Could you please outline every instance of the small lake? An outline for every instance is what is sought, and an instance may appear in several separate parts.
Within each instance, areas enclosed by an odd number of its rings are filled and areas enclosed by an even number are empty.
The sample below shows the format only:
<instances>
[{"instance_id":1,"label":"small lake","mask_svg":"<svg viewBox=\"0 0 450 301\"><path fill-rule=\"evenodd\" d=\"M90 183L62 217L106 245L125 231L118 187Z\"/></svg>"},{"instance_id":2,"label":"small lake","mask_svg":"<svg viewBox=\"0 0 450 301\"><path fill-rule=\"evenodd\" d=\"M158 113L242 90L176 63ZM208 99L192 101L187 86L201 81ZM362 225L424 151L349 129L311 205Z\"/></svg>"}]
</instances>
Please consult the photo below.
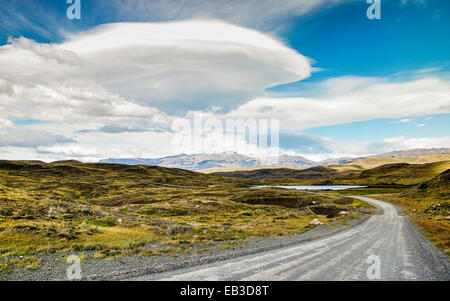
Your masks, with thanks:
<instances>
[{"instance_id":1,"label":"small lake","mask_svg":"<svg viewBox=\"0 0 450 301\"><path fill-rule=\"evenodd\" d=\"M312 185L310 186L256 186L252 188L256 188L273 187L288 189L305 190L342 190L356 188L364 188L368 186L361 186L341 185Z\"/></svg>"}]
</instances>

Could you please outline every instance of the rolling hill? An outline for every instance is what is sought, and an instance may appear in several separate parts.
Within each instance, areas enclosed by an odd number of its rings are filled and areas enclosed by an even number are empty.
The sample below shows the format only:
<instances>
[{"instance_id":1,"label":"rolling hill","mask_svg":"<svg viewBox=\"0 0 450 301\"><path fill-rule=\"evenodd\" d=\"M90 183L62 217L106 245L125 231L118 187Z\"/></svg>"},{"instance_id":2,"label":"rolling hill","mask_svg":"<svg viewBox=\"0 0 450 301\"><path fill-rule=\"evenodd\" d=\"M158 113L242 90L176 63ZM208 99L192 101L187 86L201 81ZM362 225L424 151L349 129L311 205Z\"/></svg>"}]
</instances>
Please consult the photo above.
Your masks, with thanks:
<instances>
[{"instance_id":1,"label":"rolling hill","mask_svg":"<svg viewBox=\"0 0 450 301\"><path fill-rule=\"evenodd\" d=\"M296 184L306 184L308 185L317 184L380 185L414 185L428 180L450 168L450 161L441 161L432 163L418 164L398 163L381 165L370 169L363 169L357 166L328 166L314 167L300 170L283 168L262 169L246 171L219 172L213 174L228 177L257 180L264 183L273 184Z\"/></svg>"},{"instance_id":2,"label":"rolling hill","mask_svg":"<svg viewBox=\"0 0 450 301\"><path fill-rule=\"evenodd\" d=\"M331 196L312 195L304 192L274 188L253 189L248 187L249 181L224 177L185 170L153 166L97 163L83 163L76 161L63 161L48 163L37 161L0 161L0 257L60 252L96 251L99 258L117 255L139 254L146 256L156 256L169 253L175 254L192 249L192 245L217 243L262 236L299 234L309 229L308 224L312 219L317 218L326 223L341 219L348 220L361 214L356 207L362 204L337 204L332 202L339 197ZM345 216L329 215L346 209L349 214Z\"/></svg>"},{"instance_id":3,"label":"rolling hill","mask_svg":"<svg viewBox=\"0 0 450 301\"><path fill-rule=\"evenodd\" d=\"M436 197L440 200L450 200L450 169L447 170L438 175L431 179L422 183L408 191L403 194L403 196L414 198Z\"/></svg>"},{"instance_id":4,"label":"rolling hill","mask_svg":"<svg viewBox=\"0 0 450 301\"><path fill-rule=\"evenodd\" d=\"M364 183L364 185L415 185L431 179L432 178L450 168L450 161L441 161L432 163L418 164L398 163L381 165L370 169L359 171L340 174L333 177L332 182L339 182L345 184L360 184Z\"/></svg>"},{"instance_id":5,"label":"rolling hill","mask_svg":"<svg viewBox=\"0 0 450 301\"><path fill-rule=\"evenodd\" d=\"M387 156L383 157L379 156L374 156L361 159L353 161L342 165L350 167L353 166L357 169L357 168L368 169L377 167L382 165L399 163L418 164L431 163L436 162L450 160L450 154L431 154L427 155L413 157L405 157L401 156L397 157L391 157Z\"/></svg>"},{"instance_id":6,"label":"rolling hill","mask_svg":"<svg viewBox=\"0 0 450 301\"><path fill-rule=\"evenodd\" d=\"M338 174L338 171L330 167L317 166L305 169L279 168L266 168L250 170L235 171L225 172L217 172L211 173L217 175L227 177L256 180L284 179L302 179L307 180L328 178L329 177Z\"/></svg>"}]
</instances>

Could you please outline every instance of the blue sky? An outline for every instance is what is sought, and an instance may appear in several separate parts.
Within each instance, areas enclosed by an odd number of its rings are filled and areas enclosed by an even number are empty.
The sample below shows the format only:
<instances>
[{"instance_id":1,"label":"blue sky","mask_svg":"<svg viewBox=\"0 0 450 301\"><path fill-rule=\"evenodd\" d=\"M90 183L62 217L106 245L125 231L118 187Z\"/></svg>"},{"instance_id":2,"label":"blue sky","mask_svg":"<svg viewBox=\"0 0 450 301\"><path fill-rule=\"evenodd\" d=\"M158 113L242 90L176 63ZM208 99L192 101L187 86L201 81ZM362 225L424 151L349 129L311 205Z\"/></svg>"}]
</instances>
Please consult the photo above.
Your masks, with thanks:
<instances>
[{"instance_id":1,"label":"blue sky","mask_svg":"<svg viewBox=\"0 0 450 301\"><path fill-rule=\"evenodd\" d=\"M310 80L318 80L325 77L344 75L377 76L387 76L403 71L436 67L444 67L448 71L450 47L450 40L446 37L450 36L450 1L432 1L403 4L400 1L382 1L382 18L378 20L369 20L363 12L368 5L363 1L356 1L338 6L318 14L313 14L296 22L286 37L289 44L303 54L315 59L320 67L326 68L327 72L319 73Z\"/></svg>"},{"instance_id":2,"label":"blue sky","mask_svg":"<svg viewBox=\"0 0 450 301\"><path fill-rule=\"evenodd\" d=\"M320 80L327 77L343 75L380 76L390 75L403 71L440 67L447 71L449 67L450 39L446 38L450 35L450 2L443 0L408 1L394 0L382 0L382 20L369 20L366 16L365 11L369 5L362 1L355 0L323 10L319 8L305 15L287 20L285 28L279 37L293 48L318 62L318 66L324 68L326 72L318 73L303 82ZM6 44L8 37L24 36L40 42L59 42L63 40L62 31L78 32L86 30L105 23L117 22L158 21L158 17L151 16L145 18L131 14L120 15L118 6L114 6L114 1L98 0L82 0L82 20L70 20L66 18L65 11L69 5L62 1L53 0L31 1L20 0L16 1L1 0L0 12L2 30L0 34L0 45ZM28 23L17 18L16 14L20 14Z\"/></svg>"},{"instance_id":3,"label":"blue sky","mask_svg":"<svg viewBox=\"0 0 450 301\"><path fill-rule=\"evenodd\" d=\"M352 142L363 141L367 142L377 140L382 140L394 136L404 136L407 138L415 138L422 137L437 138L447 136L450 126L450 118L449 114L439 114L441 115L408 117L399 119L378 119L367 121L349 123L338 125L312 128L305 130L306 133L319 136L325 136L340 141L348 141Z\"/></svg>"},{"instance_id":4,"label":"blue sky","mask_svg":"<svg viewBox=\"0 0 450 301\"><path fill-rule=\"evenodd\" d=\"M320 152L327 148L332 156L377 152L400 148L447 146L450 121L449 69L450 65L450 2L443 0L381 0L381 20L369 20L365 14L369 4L362 0L334 1L319 0L314 5L304 0L288 0L282 5L264 0L257 4L253 1L195 0L181 6L177 1L81 0L81 20L70 20L65 16L68 5L64 0L29 1L0 1L0 55L5 54L5 62L15 62L10 73L0 74L0 88L10 86L24 95L45 91L53 95L59 94L71 105L80 99L71 100L64 88L78 78L93 82L80 84L84 88L88 86L105 95L140 112L148 111L151 121L128 117L122 120L116 115L104 115L115 108L101 108L91 102L88 109L77 104L74 108L63 107L52 116L42 98L13 100L9 94L0 108L0 120L13 132L27 131L48 142L37 143L34 148L20 148L24 145L10 138L0 139L0 153L10 154L17 151L25 157L39 157L39 153L54 153L55 158L79 154L73 149L92 154L100 148L93 137L76 135L81 132L101 135L96 129L109 127L122 128L145 128L159 133L168 121L191 110L200 110L220 119L240 117L257 118L280 118L282 132L296 134L288 137L303 144L320 142ZM126 28L116 22L144 22L148 24L174 24L189 20L223 21L230 25L218 25L224 32L228 30L272 40L267 43L281 43L283 49L273 57L259 49L251 60L241 53L230 52L211 55L193 51L189 58L169 67L158 76L148 71L139 75L131 69L133 64L111 66L114 62L101 62L101 66L130 75L110 78L110 74L89 70L82 76L76 76L59 63L65 62L67 53L51 53L53 45L69 50L82 60L90 61L97 50L90 48L98 37L98 26L114 24L99 31L107 32L109 40L125 38L119 34ZM47 64L31 67L50 76L38 77L15 71L25 59L19 57L19 51L7 50L11 39L27 38L13 43L18 48L32 51L39 56L55 55L58 64L52 69ZM169 64L175 57L168 57L167 50L142 57L154 71L155 61ZM64 147L52 143L51 135L62 135L69 141L77 141L80 145L70 145L70 152L61 151ZM118 155L140 155L157 156L157 152L134 151L117 144ZM315 156L314 145L305 148L289 142L291 154L307 149ZM367 143L357 151L340 146L343 142ZM393 139L399 143L389 142L385 148L370 149L370 144ZM151 27L132 27L142 37L153 32ZM68 112L75 118L68 126L59 118ZM289 59L298 70L291 71L288 63L284 66L274 65ZM147 46L138 45L137 54L151 53ZM344 105L354 108L352 114L343 113L338 108ZM95 41L88 46L78 43L85 36ZM241 72L233 73L242 67L242 85L234 78ZM31 101L36 107L34 112L29 111L25 101ZM288 49L294 50L297 54L282 54ZM124 55L117 46L115 57ZM207 83L203 84L193 81L197 77ZM95 158L108 155L99 151ZM309 135L307 140L294 135ZM93 95L94 91L87 91L85 95ZM253 53L250 47L245 53ZM43 45L39 51L36 45ZM89 122L81 121L89 117Z\"/></svg>"}]
</instances>

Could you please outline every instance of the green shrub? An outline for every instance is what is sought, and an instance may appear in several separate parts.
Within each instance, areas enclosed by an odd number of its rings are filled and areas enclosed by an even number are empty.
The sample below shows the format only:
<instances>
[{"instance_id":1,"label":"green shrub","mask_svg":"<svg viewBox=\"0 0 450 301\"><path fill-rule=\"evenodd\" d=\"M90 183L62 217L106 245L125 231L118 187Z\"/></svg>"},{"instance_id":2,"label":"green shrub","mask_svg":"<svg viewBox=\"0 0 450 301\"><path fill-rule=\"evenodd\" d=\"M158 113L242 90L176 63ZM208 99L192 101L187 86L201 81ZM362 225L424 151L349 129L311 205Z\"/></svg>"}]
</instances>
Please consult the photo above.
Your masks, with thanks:
<instances>
[{"instance_id":1,"label":"green shrub","mask_svg":"<svg viewBox=\"0 0 450 301\"><path fill-rule=\"evenodd\" d=\"M9 207L5 206L1 206L3 207L0 207L0 215L5 216L11 216L13 213L13 209Z\"/></svg>"},{"instance_id":2,"label":"green shrub","mask_svg":"<svg viewBox=\"0 0 450 301\"><path fill-rule=\"evenodd\" d=\"M8 262L0 262L0 274L7 274L12 273L12 269L9 265Z\"/></svg>"},{"instance_id":3,"label":"green shrub","mask_svg":"<svg viewBox=\"0 0 450 301\"><path fill-rule=\"evenodd\" d=\"M36 270L42 261L42 260L35 257L24 257L26 258L10 260L12 261L10 262L16 266L16 267L21 268L25 268L29 270Z\"/></svg>"}]
</instances>

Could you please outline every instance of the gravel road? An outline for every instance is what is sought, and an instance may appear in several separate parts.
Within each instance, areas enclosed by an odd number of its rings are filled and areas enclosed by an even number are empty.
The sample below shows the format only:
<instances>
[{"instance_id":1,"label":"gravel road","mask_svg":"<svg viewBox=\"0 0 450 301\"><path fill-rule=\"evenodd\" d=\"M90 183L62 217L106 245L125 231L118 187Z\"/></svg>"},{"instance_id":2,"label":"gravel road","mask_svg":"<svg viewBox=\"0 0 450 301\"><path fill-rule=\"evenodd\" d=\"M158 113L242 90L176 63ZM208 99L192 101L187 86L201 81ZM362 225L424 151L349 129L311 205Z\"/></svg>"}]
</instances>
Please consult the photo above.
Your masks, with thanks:
<instances>
[{"instance_id":1,"label":"gravel road","mask_svg":"<svg viewBox=\"0 0 450 301\"><path fill-rule=\"evenodd\" d=\"M407 217L400 216L393 205L372 198L362 197L356 197L381 209L381 214L372 216L362 223L356 226L335 234L291 246L250 255L238 257L203 265L162 273L131 278L127 280L378 280L450 280L450 263L447 257L421 235L410 223Z\"/></svg>"}]
</instances>

